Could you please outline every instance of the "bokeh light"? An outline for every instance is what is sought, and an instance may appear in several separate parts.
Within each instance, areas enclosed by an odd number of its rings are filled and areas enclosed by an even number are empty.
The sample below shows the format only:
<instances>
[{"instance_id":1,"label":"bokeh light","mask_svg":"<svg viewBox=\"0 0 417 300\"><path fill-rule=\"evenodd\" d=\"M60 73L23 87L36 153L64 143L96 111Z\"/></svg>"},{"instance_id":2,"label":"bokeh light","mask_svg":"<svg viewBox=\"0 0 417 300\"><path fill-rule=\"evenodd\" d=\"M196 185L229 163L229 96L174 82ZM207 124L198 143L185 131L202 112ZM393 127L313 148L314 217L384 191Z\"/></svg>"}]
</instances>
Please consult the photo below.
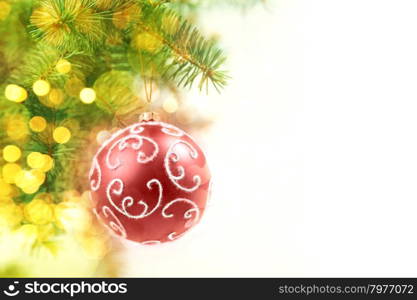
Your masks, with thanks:
<instances>
[{"instance_id":1,"label":"bokeh light","mask_svg":"<svg viewBox=\"0 0 417 300\"><path fill-rule=\"evenodd\" d=\"M91 88L84 88L80 91L80 95L79 96L82 102L86 104L90 104L95 101L96 97L96 92Z\"/></svg>"},{"instance_id":2,"label":"bokeh light","mask_svg":"<svg viewBox=\"0 0 417 300\"><path fill-rule=\"evenodd\" d=\"M56 142L60 144L64 144L68 142L69 141L71 137L71 133L69 129L65 127L61 126L56 128L53 133L53 137Z\"/></svg>"},{"instance_id":3,"label":"bokeh light","mask_svg":"<svg viewBox=\"0 0 417 300\"><path fill-rule=\"evenodd\" d=\"M20 158L22 153L21 152L20 148L14 145L7 145L3 150L3 158L8 162L16 162Z\"/></svg>"},{"instance_id":4,"label":"bokeh light","mask_svg":"<svg viewBox=\"0 0 417 300\"><path fill-rule=\"evenodd\" d=\"M46 120L42 117L40 116L36 116L32 118L31 119L29 122L29 126L32 131L37 132L41 132L46 129L47 124Z\"/></svg>"},{"instance_id":5,"label":"bokeh light","mask_svg":"<svg viewBox=\"0 0 417 300\"><path fill-rule=\"evenodd\" d=\"M22 102L26 100L28 95L26 90L23 88L15 84L10 84L6 86L5 93L5 97L9 100L15 102Z\"/></svg>"},{"instance_id":6,"label":"bokeh light","mask_svg":"<svg viewBox=\"0 0 417 300\"><path fill-rule=\"evenodd\" d=\"M48 94L50 90L50 85L48 81L44 80L38 80L36 81L35 81L32 87L35 94L39 96L44 96Z\"/></svg>"},{"instance_id":7,"label":"bokeh light","mask_svg":"<svg viewBox=\"0 0 417 300\"><path fill-rule=\"evenodd\" d=\"M56 67L57 72L62 73L60 74L65 74L70 72L72 67L70 62L68 60L64 59L60 59L56 64L55 69Z\"/></svg>"}]
</instances>

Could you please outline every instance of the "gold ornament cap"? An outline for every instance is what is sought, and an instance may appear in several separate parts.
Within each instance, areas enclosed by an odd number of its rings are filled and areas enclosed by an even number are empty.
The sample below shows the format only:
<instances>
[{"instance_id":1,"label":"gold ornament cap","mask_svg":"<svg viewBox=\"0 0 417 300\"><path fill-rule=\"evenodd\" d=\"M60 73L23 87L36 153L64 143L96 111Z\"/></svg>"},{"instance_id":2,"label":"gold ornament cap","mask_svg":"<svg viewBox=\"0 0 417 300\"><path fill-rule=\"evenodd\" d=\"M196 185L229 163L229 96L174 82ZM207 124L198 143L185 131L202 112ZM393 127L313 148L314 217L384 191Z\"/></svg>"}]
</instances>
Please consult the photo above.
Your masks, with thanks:
<instances>
[{"instance_id":1,"label":"gold ornament cap","mask_svg":"<svg viewBox=\"0 0 417 300\"><path fill-rule=\"evenodd\" d=\"M139 122L157 121L160 121L161 119L160 115L158 113L154 112L143 112L139 117Z\"/></svg>"}]
</instances>

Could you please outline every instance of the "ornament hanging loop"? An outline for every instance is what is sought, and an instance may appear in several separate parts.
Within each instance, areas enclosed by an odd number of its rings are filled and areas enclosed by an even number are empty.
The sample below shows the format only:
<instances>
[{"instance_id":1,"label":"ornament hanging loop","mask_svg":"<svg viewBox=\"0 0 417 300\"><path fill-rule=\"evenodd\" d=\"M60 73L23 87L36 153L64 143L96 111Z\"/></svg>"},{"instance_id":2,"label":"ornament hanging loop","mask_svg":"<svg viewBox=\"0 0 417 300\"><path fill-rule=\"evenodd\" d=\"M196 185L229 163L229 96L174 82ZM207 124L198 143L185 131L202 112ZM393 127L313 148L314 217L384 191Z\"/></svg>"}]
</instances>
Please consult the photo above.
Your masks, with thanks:
<instances>
[{"instance_id":1,"label":"ornament hanging loop","mask_svg":"<svg viewBox=\"0 0 417 300\"><path fill-rule=\"evenodd\" d=\"M161 121L161 118L159 114L155 112L144 112L140 114L139 118L139 122L157 121Z\"/></svg>"}]
</instances>

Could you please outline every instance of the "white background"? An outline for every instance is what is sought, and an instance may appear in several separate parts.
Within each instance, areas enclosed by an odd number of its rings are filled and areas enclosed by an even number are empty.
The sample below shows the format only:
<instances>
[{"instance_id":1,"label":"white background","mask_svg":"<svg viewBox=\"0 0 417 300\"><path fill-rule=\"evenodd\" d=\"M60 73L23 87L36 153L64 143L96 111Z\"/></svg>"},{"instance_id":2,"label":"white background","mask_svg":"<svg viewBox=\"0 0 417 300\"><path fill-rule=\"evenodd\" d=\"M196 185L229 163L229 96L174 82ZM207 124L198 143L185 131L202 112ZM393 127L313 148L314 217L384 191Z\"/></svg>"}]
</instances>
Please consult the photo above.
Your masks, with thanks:
<instances>
[{"instance_id":1,"label":"white background","mask_svg":"<svg viewBox=\"0 0 417 300\"><path fill-rule=\"evenodd\" d=\"M417 206L417 0L275 0L272 4L249 11L244 15L232 10L215 10L205 13L205 25L209 32L220 32L229 56L229 67L233 80L220 96L214 92L207 96L190 93L190 103L202 111L217 116L213 127L197 138L205 145L216 182L210 209L194 232L173 243L151 247L128 246L122 257L123 276L417 276L416 210Z\"/></svg>"}]
</instances>

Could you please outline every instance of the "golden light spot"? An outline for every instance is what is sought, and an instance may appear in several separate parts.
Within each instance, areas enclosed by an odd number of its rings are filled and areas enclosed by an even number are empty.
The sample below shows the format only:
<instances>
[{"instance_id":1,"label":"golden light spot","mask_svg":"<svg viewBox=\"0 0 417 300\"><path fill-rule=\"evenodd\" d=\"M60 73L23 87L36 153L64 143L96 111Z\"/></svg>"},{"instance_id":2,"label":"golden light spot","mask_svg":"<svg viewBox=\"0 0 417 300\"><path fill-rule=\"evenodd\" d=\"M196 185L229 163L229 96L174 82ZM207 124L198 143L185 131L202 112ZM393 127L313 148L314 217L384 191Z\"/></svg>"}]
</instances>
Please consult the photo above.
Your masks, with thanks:
<instances>
[{"instance_id":1,"label":"golden light spot","mask_svg":"<svg viewBox=\"0 0 417 300\"><path fill-rule=\"evenodd\" d=\"M46 129L47 124L46 120L42 117L40 116L36 116L32 118L31 119L29 122L29 126L33 132L41 132Z\"/></svg>"},{"instance_id":2,"label":"golden light spot","mask_svg":"<svg viewBox=\"0 0 417 300\"><path fill-rule=\"evenodd\" d=\"M52 157L46 154L44 154L45 162L44 166L41 166L43 167L39 169L39 170L46 173L47 172L52 169L54 165L54 161Z\"/></svg>"},{"instance_id":3,"label":"golden light spot","mask_svg":"<svg viewBox=\"0 0 417 300\"><path fill-rule=\"evenodd\" d=\"M79 96L82 102L86 104L91 104L96 98L96 92L91 88L84 88L80 91L80 95Z\"/></svg>"},{"instance_id":4,"label":"golden light spot","mask_svg":"<svg viewBox=\"0 0 417 300\"><path fill-rule=\"evenodd\" d=\"M35 94L39 96L44 96L48 94L50 90L50 85L48 81L42 80L38 80L36 81L35 81L32 87Z\"/></svg>"},{"instance_id":5,"label":"golden light spot","mask_svg":"<svg viewBox=\"0 0 417 300\"><path fill-rule=\"evenodd\" d=\"M27 95L27 91L23 88L15 84L10 84L6 86L5 93L5 97L9 100L15 102L22 102L27 99L28 93Z\"/></svg>"},{"instance_id":6,"label":"golden light spot","mask_svg":"<svg viewBox=\"0 0 417 300\"><path fill-rule=\"evenodd\" d=\"M25 120L20 116L12 116L7 123L7 127L6 130L7 134L11 139L16 140L21 140L27 137L28 133L27 121Z\"/></svg>"},{"instance_id":7,"label":"golden light spot","mask_svg":"<svg viewBox=\"0 0 417 300\"><path fill-rule=\"evenodd\" d=\"M22 153L21 152L20 148L14 145L9 145L3 148L3 158L8 162L16 162L20 158Z\"/></svg>"},{"instance_id":8,"label":"golden light spot","mask_svg":"<svg viewBox=\"0 0 417 300\"><path fill-rule=\"evenodd\" d=\"M72 67L70 62L68 60L64 59L60 59L56 64L55 69L56 67L57 72L62 73L60 74L65 74L70 72Z\"/></svg>"},{"instance_id":9,"label":"golden light spot","mask_svg":"<svg viewBox=\"0 0 417 300\"><path fill-rule=\"evenodd\" d=\"M22 222L23 216L22 209L17 205L13 203L8 203L8 204L0 206L0 226L5 227L12 228L18 225Z\"/></svg>"},{"instance_id":10,"label":"golden light spot","mask_svg":"<svg viewBox=\"0 0 417 300\"><path fill-rule=\"evenodd\" d=\"M64 93L61 91L63 90L52 88L48 96L48 99L50 103L53 107L56 107L63 103L64 97Z\"/></svg>"},{"instance_id":11,"label":"golden light spot","mask_svg":"<svg viewBox=\"0 0 417 300\"><path fill-rule=\"evenodd\" d=\"M155 52L159 50L163 45L162 41L161 41L156 37L147 32L143 32L136 35L133 40L133 46L139 50L144 50L150 52Z\"/></svg>"},{"instance_id":12,"label":"golden light spot","mask_svg":"<svg viewBox=\"0 0 417 300\"><path fill-rule=\"evenodd\" d=\"M178 103L176 99L174 98L167 98L163 103L162 108L168 113L173 113L177 111L178 109Z\"/></svg>"},{"instance_id":13,"label":"golden light spot","mask_svg":"<svg viewBox=\"0 0 417 300\"><path fill-rule=\"evenodd\" d=\"M53 221L54 215L52 205L41 199L34 199L29 203L24 206L24 215L26 219L30 222L34 224L41 225L49 223Z\"/></svg>"},{"instance_id":14,"label":"golden light spot","mask_svg":"<svg viewBox=\"0 0 417 300\"><path fill-rule=\"evenodd\" d=\"M112 136L112 134L110 132L106 130L101 130L103 131L98 132L96 139L98 143L99 144L101 145L102 144Z\"/></svg>"},{"instance_id":15,"label":"golden light spot","mask_svg":"<svg viewBox=\"0 0 417 300\"><path fill-rule=\"evenodd\" d=\"M22 189L22 191L28 194L32 194L36 192L44 181L45 180L45 176L42 171L34 170L22 170L16 174L15 179L15 185Z\"/></svg>"},{"instance_id":16,"label":"golden light spot","mask_svg":"<svg viewBox=\"0 0 417 300\"><path fill-rule=\"evenodd\" d=\"M27 162L28 166L34 169L39 169L43 167L46 163L47 159L46 158L42 153L38 152L31 152L27 157Z\"/></svg>"},{"instance_id":17,"label":"golden light spot","mask_svg":"<svg viewBox=\"0 0 417 300\"><path fill-rule=\"evenodd\" d=\"M9 183L5 182L1 177L0 179L0 195L1 197L5 197L9 196L12 192L12 187Z\"/></svg>"},{"instance_id":18,"label":"golden light spot","mask_svg":"<svg viewBox=\"0 0 417 300\"><path fill-rule=\"evenodd\" d=\"M32 194L36 193L39 189L39 185L32 184L34 185L28 185L24 186L21 188L24 193L27 194Z\"/></svg>"},{"instance_id":19,"label":"golden light spot","mask_svg":"<svg viewBox=\"0 0 417 300\"><path fill-rule=\"evenodd\" d=\"M60 144L64 144L68 142L69 141L71 137L71 133L69 129L65 127L61 126L56 128L53 133L53 137L56 142Z\"/></svg>"},{"instance_id":20,"label":"golden light spot","mask_svg":"<svg viewBox=\"0 0 417 300\"><path fill-rule=\"evenodd\" d=\"M34 169L30 171L33 176L34 176L35 180L35 182L34 183L40 186L41 185L45 182L46 176L44 172L40 170L36 169Z\"/></svg>"},{"instance_id":21,"label":"golden light spot","mask_svg":"<svg viewBox=\"0 0 417 300\"><path fill-rule=\"evenodd\" d=\"M21 171L21 168L18 164L14 163L6 163L2 168L2 173L3 179L6 183L10 183L11 184L15 183L15 178L17 174Z\"/></svg>"}]
</instances>

